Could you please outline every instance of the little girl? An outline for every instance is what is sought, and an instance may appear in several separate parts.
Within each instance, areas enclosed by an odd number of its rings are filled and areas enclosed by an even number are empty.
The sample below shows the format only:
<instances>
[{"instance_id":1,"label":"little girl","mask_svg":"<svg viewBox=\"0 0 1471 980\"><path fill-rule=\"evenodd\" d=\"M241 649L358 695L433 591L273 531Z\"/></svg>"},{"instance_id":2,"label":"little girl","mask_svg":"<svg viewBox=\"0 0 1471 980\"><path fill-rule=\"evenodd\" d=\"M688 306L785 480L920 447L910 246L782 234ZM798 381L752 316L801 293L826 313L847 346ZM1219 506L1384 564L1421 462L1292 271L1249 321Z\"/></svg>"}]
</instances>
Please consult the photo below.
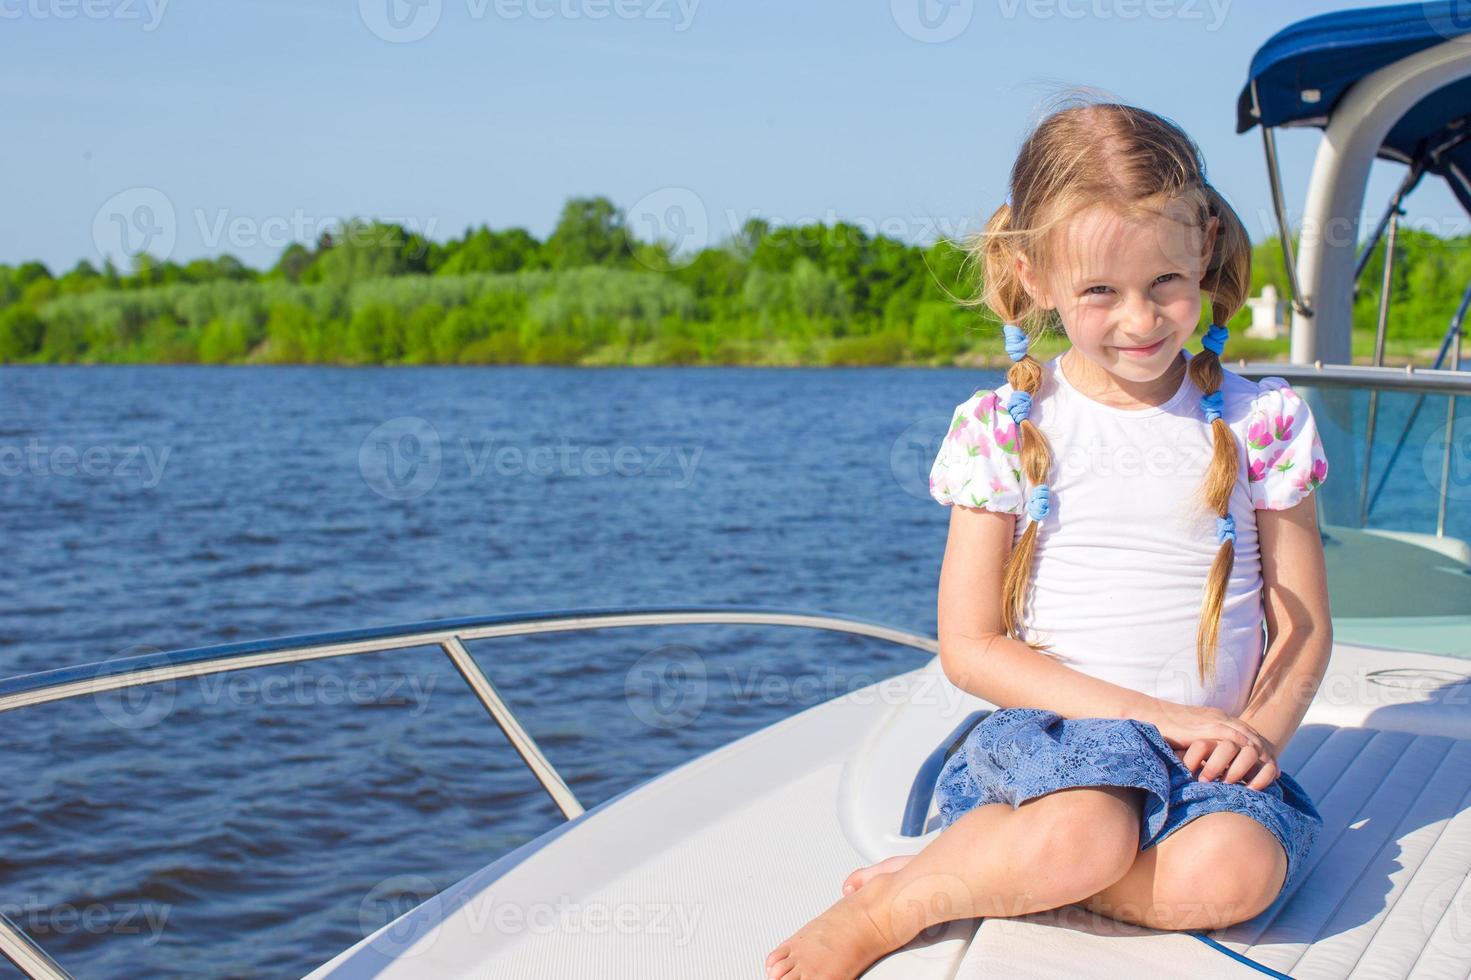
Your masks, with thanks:
<instances>
[{"instance_id":1,"label":"little girl","mask_svg":"<svg viewBox=\"0 0 1471 980\"><path fill-rule=\"evenodd\" d=\"M997 210L971 249L984 266L983 302L1002 318L1011 365L1005 384L960 403L931 471L931 495L952 509L939 589L940 662L952 683L997 706L948 758L935 787L943 829L924 850L853 872L839 901L775 948L765 960L769 978L855 977L876 959L943 921L980 916L1013 916L1071 905L1153 929L1208 930L1254 918L1295 884L1323 823L1307 792L1277 765L1325 671L1332 639L1323 555L1312 492L1326 477L1326 460L1309 408L1280 377L1253 383L1221 367L1227 321L1243 306L1250 280L1250 241L1236 213L1205 178L1198 148L1174 124L1135 106L1084 103L1049 114L1024 142L1010 176L1011 201ZM1060 327L1071 347L1043 364L1027 353L1033 336ZM1212 325L1190 353L1206 295Z\"/></svg>"}]
</instances>

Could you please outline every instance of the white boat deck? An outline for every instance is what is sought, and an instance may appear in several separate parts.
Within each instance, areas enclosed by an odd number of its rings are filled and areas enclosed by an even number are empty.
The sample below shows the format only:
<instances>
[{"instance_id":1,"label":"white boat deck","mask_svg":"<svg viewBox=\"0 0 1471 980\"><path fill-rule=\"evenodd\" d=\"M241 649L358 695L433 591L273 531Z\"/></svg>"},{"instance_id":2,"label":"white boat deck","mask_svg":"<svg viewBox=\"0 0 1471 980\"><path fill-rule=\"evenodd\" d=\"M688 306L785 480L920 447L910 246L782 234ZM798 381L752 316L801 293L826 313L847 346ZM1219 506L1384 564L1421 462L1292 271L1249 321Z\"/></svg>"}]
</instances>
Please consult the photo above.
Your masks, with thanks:
<instances>
[{"instance_id":1,"label":"white boat deck","mask_svg":"<svg viewBox=\"0 0 1471 980\"><path fill-rule=\"evenodd\" d=\"M760 977L768 950L839 898L841 881L851 869L890 854L917 851L939 831L911 839L899 835L905 804L919 768L974 709L991 707L953 688L934 662L919 670L803 712L635 787L476 873L333 959L311 977L492 977L605 976L661 978ZM877 962L866 977L939 978L1113 976L1151 970L1210 977L1467 977L1471 965L1471 661L1339 644L1317 699L1282 761L1312 795L1327 823L1298 887L1253 921L1207 935L1159 932L1130 926L1070 908L1014 918L956 920Z\"/></svg>"}]
</instances>

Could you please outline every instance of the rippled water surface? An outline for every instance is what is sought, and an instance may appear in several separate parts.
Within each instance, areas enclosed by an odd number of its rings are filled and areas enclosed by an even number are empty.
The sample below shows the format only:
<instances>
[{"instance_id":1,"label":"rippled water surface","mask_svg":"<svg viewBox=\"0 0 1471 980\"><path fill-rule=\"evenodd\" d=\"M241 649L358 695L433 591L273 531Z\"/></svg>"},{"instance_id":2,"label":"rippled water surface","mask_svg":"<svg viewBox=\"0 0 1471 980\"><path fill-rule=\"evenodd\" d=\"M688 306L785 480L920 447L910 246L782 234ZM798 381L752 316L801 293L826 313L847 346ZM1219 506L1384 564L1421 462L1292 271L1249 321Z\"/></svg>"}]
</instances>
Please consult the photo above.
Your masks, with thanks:
<instances>
[{"instance_id":1,"label":"rippled water surface","mask_svg":"<svg viewBox=\"0 0 1471 980\"><path fill-rule=\"evenodd\" d=\"M636 605L751 604L848 614L932 634L948 512L928 499L924 477L954 405L1000 374L956 370L152 368L146 367L0 369L0 675L207 644L481 614ZM300 976L411 905L557 824L561 816L436 648L268 668L29 708L0 716L9 799L0 868L0 907L78 977ZM788 628L703 626L613 630L475 642L471 650L586 807L801 709L923 663L923 654L863 639ZM638 684L649 665L697 666L705 680L677 705ZM1387 504L1405 527L1434 513L1434 489L1421 478ZM1444 424L1443 399L1419 424Z\"/></svg>"}]
</instances>

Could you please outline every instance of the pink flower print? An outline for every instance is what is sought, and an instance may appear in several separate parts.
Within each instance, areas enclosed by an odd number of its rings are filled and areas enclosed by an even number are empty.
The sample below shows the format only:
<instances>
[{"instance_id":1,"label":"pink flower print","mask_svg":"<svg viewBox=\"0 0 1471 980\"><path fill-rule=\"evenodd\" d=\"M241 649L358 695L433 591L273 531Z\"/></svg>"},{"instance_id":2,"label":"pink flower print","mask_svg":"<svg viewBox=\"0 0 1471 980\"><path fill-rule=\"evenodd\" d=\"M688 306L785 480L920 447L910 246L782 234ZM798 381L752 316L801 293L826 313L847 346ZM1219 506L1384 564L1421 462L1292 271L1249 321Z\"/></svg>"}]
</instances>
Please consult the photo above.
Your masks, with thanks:
<instances>
[{"instance_id":1,"label":"pink flower print","mask_svg":"<svg viewBox=\"0 0 1471 980\"><path fill-rule=\"evenodd\" d=\"M1261 450L1273 442L1272 428L1268 423L1268 419L1260 418L1253 421L1248 430L1247 436L1248 446L1256 450Z\"/></svg>"},{"instance_id":2,"label":"pink flower print","mask_svg":"<svg viewBox=\"0 0 1471 980\"><path fill-rule=\"evenodd\" d=\"M952 421L951 427L945 439L961 446L974 446L979 439L980 433L980 428L974 424L974 420L963 411L958 411Z\"/></svg>"},{"instance_id":3,"label":"pink flower print","mask_svg":"<svg viewBox=\"0 0 1471 980\"><path fill-rule=\"evenodd\" d=\"M1296 477L1294 477L1292 485L1298 492L1299 496L1307 494L1313 485L1310 471L1304 470L1300 470Z\"/></svg>"},{"instance_id":4,"label":"pink flower print","mask_svg":"<svg viewBox=\"0 0 1471 980\"><path fill-rule=\"evenodd\" d=\"M1326 477L1327 465L1326 458L1318 457L1313 460L1310 477L1311 481L1311 487L1315 488L1321 484Z\"/></svg>"},{"instance_id":5,"label":"pink flower print","mask_svg":"<svg viewBox=\"0 0 1471 980\"><path fill-rule=\"evenodd\" d=\"M976 406L976 418L984 425L989 425L992 415L998 408L999 400L994 390L990 390L980 398Z\"/></svg>"},{"instance_id":6,"label":"pink flower print","mask_svg":"<svg viewBox=\"0 0 1471 980\"><path fill-rule=\"evenodd\" d=\"M1294 421L1294 417L1291 413L1284 416L1275 416L1273 420L1273 425L1276 438L1280 441L1286 442L1292 439L1293 432L1292 427Z\"/></svg>"},{"instance_id":7,"label":"pink flower print","mask_svg":"<svg viewBox=\"0 0 1471 980\"><path fill-rule=\"evenodd\" d=\"M993 438L996 445L1004 452L1010 454L1017 454L1018 427L1008 414L1006 418L1006 423L997 425L993 432ZM1000 418L998 413L998 424Z\"/></svg>"},{"instance_id":8,"label":"pink flower print","mask_svg":"<svg viewBox=\"0 0 1471 980\"><path fill-rule=\"evenodd\" d=\"M1265 476L1267 465L1265 461L1259 458L1254 458L1249 461L1248 474L1248 482L1258 482L1263 480Z\"/></svg>"}]
</instances>

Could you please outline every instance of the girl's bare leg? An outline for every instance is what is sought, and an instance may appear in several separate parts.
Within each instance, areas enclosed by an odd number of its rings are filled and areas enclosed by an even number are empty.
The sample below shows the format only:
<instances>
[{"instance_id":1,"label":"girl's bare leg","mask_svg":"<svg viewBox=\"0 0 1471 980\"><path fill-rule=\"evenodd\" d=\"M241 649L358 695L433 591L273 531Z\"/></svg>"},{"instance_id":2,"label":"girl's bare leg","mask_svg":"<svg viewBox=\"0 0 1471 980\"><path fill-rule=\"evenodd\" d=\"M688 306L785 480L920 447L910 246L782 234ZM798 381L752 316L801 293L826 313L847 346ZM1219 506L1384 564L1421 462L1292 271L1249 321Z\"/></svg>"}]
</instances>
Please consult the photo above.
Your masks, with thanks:
<instances>
[{"instance_id":1,"label":"girl's bare leg","mask_svg":"<svg viewBox=\"0 0 1471 980\"><path fill-rule=\"evenodd\" d=\"M1144 791L1133 788L1074 787L1033 798L1016 809L1003 803L980 806L961 816L912 859L892 872L877 874L776 947L766 959L768 977L853 979L882 955L904 945L929 927L959 918L1015 916L1068 905L1095 894L1127 873L1137 855Z\"/></svg>"}]
</instances>

